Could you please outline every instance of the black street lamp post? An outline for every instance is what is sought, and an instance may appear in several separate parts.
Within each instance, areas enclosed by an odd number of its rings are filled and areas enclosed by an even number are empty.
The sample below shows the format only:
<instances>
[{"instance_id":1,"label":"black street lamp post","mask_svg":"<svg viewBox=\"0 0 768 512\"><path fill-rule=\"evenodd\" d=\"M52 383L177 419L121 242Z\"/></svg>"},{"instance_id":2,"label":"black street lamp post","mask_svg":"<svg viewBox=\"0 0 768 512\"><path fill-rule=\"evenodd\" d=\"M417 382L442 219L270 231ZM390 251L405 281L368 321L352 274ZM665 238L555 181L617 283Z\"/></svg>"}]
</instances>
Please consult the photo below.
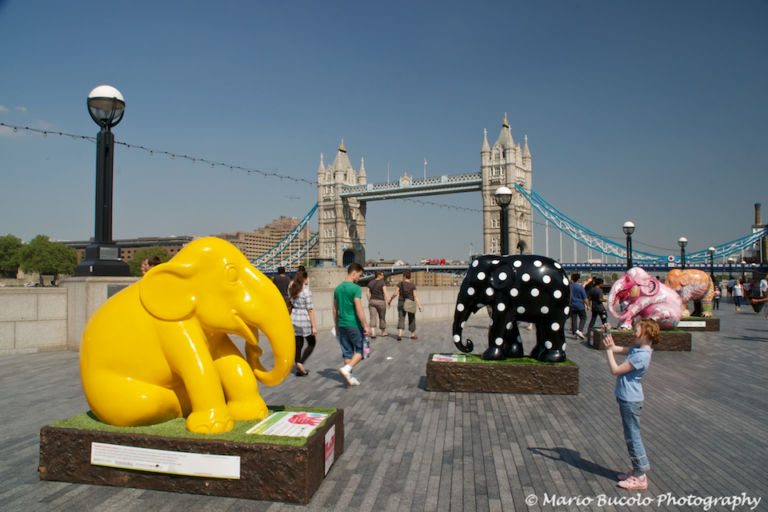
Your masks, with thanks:
<instances>
[{"instance_id":1,"label":"black street lamp post","mask_svg":"<svg viewBox=\"0 0 768 512\"><path fill-rule=\"evenodd\" d=\"M512 197L512 193L511 189L505 186L497 188L494 194L494 199L497 205L501 207L500 218L500 239L501 255L509 255L508 207L511 202Z\"/></svg>"},{"instance_id":2,"label":"black street lamp post","mask_svg":"<svg viewBox=\"0 0 768 512\"><path fill-rule=\"evenodd\" d=\"M687 245L688 241L686 237L680 237L678 241L678 245L680 246L681 250L681 268L684 269L686 264L685 259L685 248Z\"/></svg>"},{"instance_id":3,"label":"black street lamp post","mask_svg":"<svg viewBox=\"0 0 768 512\"><path fill-rule=\"evenodd\" d=\"M626 236L626 254L627 252L626 261L627 261L626 266L627 270L631 269L632 265L632 244L631 237L635 229L635 225L632 221L628 221L623 224L622 228Z\"/></svg>"},{"instance_id":4,"label":"black street lamp post","mask_svg":"<svg viewBox=\"0 0 768 512\"><path fill-rule=\"evenodd\" d=\"M714 284L715 280L715 279L713 267L714 267L713 261L714 259L714 255L716 251L715 247L711 246L708 249L708 251L710 259L710 276Z\"/></svg>"},{"instance_id":5,"label":"black street lamp post","mask_svg":"<svg viewBox=\"0 0 768 512\"><path fill-rule=\"evenodd\" d=\"M102 128L97 136L95 209L95 233L93 242L85 249L85 258L75 269L75 276L130 276L129 265L120 259L120 250L112 239L113 168L114 152L114 136L110 129L120 122L124 114L125 102L120 92L111 86L103 85L92 90L88 97L88 107L91 118Z\"/></svg>"}]
</instances>

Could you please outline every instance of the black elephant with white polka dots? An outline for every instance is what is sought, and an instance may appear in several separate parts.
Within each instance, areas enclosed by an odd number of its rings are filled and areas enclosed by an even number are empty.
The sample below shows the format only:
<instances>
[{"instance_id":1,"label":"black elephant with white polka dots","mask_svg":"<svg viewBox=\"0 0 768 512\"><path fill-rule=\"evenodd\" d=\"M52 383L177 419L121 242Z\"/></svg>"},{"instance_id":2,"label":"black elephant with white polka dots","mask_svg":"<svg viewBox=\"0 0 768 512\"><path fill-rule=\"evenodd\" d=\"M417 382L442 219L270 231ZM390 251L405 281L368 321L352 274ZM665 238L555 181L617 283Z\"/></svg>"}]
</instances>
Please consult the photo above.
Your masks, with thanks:
<instances>
[{"instance_id":1,"label":"black elephant with white polka dots","mask_svg":"<svg viewBox=\"0 0 768 512\"><path fill-rule=\"evenodd\" d=\"M490 346L481 356L487 360L500 360L511 357L523 357L524 352L516 321L526 321L536 324L537 343L530 356L538 360L548 362L560 362L566 360L564 328L569 312L570 295L568 279L560 264L553 259L536 255L515 255L509 256L485 255L477 258L471 263L458 295L453 325L453 337L456 347L463 352L472 352L474 343L469 339L462 343L462 329L470 315L487 306L492 308L488 337Z\"/></svg>"}]
</instances>

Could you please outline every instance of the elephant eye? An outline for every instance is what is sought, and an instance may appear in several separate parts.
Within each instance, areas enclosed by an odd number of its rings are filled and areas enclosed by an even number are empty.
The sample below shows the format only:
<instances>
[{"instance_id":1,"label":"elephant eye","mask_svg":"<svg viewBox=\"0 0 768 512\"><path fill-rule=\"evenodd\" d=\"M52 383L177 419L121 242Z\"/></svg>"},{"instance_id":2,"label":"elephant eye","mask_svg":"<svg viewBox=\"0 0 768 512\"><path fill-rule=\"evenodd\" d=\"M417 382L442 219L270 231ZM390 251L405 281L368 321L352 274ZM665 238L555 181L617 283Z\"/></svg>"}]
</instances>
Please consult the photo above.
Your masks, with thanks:
<instances>
[{"instance_id":1,"label":"elephant eye","mask_svg":"<svg viewBox=\"0 0 768 512\"><path fill-rule=\"evenodd\" d=\"M226 277L227 281L232 282L233 282L237 281L238 277L238 273L237 268L232 266L228 266L226 269Z\"/></svg>"}]
</instances>

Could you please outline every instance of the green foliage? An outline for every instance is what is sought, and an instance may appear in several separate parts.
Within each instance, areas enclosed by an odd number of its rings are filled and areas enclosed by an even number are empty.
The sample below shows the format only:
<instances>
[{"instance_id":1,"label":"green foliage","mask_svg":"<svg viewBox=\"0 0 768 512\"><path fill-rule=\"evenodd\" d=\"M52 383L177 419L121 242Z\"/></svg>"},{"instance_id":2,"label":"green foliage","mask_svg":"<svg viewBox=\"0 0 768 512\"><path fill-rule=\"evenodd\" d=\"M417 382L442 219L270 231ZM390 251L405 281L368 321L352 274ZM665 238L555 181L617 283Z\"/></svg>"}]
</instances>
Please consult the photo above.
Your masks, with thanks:
<instances>
[{"instance_id":1,"label":"green foliage","mask_svg":"<svg viewBox=\"0 0 768 512\"><path fill-rule=\"evenodd\" d=\"M167 262L170 258L170 254L163 248L159 246L149 247L140 249L135 252L133 258L128 262L131 275L140 277L142 275L141 270L141 263L143 260L152 256L156 256L160 258L161 262Z\"/></svg>"},{"instance_id":2,"label":"green foliage","mask_svg":"<svg viewBox=\"0 0 768 512\"><path fill-rule=\"evenodd\" d=\"M22 240L11 234L7 234L7 235L0 237L0 273L4 273L15 274L19 266L19 253L22 246Z\"/></svg>"},{"instance_id":3,"label":"green foliage","mask_svg":"<svg viewBox=\"0 0 768 512\"><path fill-rule=\"evenodd\" d=\"M25 272L37 272L42 275L46 275L73 274L77 263L77 251L59 242L52 242L44 235L38 235L29 243L22 246L19 253L20 259L20 267Z\"/></svg>"}]
</instances>

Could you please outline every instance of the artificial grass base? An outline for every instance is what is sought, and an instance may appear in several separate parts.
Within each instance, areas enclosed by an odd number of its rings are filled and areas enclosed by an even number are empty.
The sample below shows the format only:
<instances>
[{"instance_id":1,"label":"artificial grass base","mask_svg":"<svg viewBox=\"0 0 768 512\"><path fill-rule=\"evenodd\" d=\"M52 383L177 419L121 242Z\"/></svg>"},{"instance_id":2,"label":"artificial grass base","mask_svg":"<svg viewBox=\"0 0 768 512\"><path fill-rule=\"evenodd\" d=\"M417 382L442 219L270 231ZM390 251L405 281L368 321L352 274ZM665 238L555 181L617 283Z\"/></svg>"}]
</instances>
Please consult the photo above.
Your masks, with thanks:
<instances>
[{"instance_id":1,"label":"artificial grass base","mask_svg":"<svg viewBox=\"0 0 768 512\"><path fill-rule=\"evenodd\" d=\"M307 438L246 434L246 431L262 420L235 421L234 429L228 432L217 434L202 434L190 432L186 429L185 418L178 418L154 425L129 427L121 427L104 423L99 420L89 411L64 420L60 420L50 424L51 427L72 429L147 435L164 437L231 441L241 443L265 443L290 446L302 446L306 444ZM286 406L268 406L269 413L281 411L322 413L330 415L336 412L336 408L309 408ZM328 418L325 418L313 431L324 426Z\"/></svg>"},{"instance_id":2,"label":"artificial grass base","mask_svg":"<svg viewBox=\"0 0 768 512\"><path fill-rule=\"evenodd\" d=\"M507 359L499 361L485 361L480 355L467 354L465 361L447 362L433 360L435 354L431 354L427 362L426 375L426 390L430 391L499 393L516 394L548 394L571 395L578 394L579 380L579 367L571 360L555 363L542 362L529 357Z\"/></svg>"},{"instance_id":3,"label":"artificial grass base","mask_svg":"<svg viewBox=\"0 0 768 512\"><path fill-rule=\"evenodd\" d=\"M552 363L553 362L542 362L528 356L526 356L519 358L510 358L502 360L484 360L481 355L473 354L457 354L460 355L465 356L465 361L461 361L461 363L468 364L503 364L526 365L562 366L576 366L576 363L567 359L565 361ZM450 356L455 354L434 354L430 354L430 361L432 361L434 355L446 355ZM441 361L435 361L433 362L451 364L455 362Z\"/></svg>"},{"instance_id":4,"label":"artificial grass base","mask_svg":"<svg viewBox=\"0 0 768 512\"><path fill-rule=\"evenodd\" d=\"M194 434L186 431L184 419L172 420L161 424L141 427L116 427L99 422L92 414L84 413L43 427L40 432L40 479L45 480L135 488L296 503L308 503L334 463L344 452L344 434L343 409L328 409L270 406L270 412L287 411L329 413L328 417L306 438L297 438L245 434L246 430L256 424L257 420L237 422L234 430L223 434ZM238 458L239 474L208 472L207 465L190 473L174 465L177 458L186 455L220 455ZM143 455L123 454L118 462L93 461L92 454L96 443L128 448L143 448L161 451L159 462ZM148 460L155 464L165 464L169 461L167 466L145 466Z\"/></svg>"}]
</instances>

